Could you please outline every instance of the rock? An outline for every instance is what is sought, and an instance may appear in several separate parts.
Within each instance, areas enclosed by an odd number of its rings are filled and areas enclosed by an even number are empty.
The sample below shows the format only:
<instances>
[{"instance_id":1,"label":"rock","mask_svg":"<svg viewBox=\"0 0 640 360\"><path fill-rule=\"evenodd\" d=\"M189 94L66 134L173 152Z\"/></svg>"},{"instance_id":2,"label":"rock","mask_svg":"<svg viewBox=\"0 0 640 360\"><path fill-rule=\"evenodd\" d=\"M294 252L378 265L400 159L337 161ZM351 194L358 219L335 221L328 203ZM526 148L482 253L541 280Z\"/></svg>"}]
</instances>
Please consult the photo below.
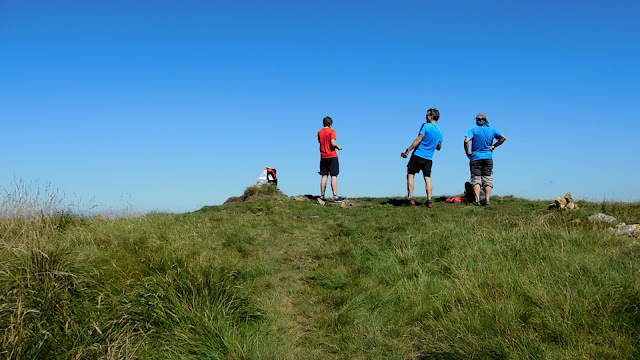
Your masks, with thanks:
<instances>
[{"instance_id":1,"label":"rock","mask_svg":"<svg viewBox=\"0 0 640 360\"><path fill-rule=\"evenodd\" d=\"M630 237L635 238L639 238L640 236L640 224L626 225L623 223L618 225L616 226L618 227L609 229L609 230L613 235L620 236Z\"/></svg>"},{"instance_id":2,"label":"rock","mask_svg":"<svg viewBox=\"0 0 640 360\"><path fill-rule=\"evenodd\" d=\"M599 214L595 214L588 217L588 221L589 220L593 222L598 221L604 222L613 223L617 220L615 217L607 215L602 213L597 213Z\"/></svg>"},{"instance_id":3,"label":"rock","mask_svg":"<svg viewBox=\"0 0 640 360\"><path fill-rule=\"evenodd\" d=\"M553 204L550 204L548 207L549 210L553 209L564 210L572 210L580 208L574 200L572 196L571 192L567 192L564 197L560 196L555 199Z\"/></svg>"},{"instance_id":4,"label":"rock","mask_svg":"<svg viewBox=\"0 0 640 360\"><path fill-rule=\"evenodd\" d=\"M294 196L293 199L297 201L303 201L308 200L303 196L297 195L299 196Z\"/></svg>"},{"instance_id":5,"label":"rock","mask_svg":"<svg viewBox=\"0 0 640 360\"><path fill-rule=\"evenodd\" d=\"M575 203L575 202L572 196L571 192L567 192L565 196L565 199L570 203Z\"/></svg>"}]
</instances>

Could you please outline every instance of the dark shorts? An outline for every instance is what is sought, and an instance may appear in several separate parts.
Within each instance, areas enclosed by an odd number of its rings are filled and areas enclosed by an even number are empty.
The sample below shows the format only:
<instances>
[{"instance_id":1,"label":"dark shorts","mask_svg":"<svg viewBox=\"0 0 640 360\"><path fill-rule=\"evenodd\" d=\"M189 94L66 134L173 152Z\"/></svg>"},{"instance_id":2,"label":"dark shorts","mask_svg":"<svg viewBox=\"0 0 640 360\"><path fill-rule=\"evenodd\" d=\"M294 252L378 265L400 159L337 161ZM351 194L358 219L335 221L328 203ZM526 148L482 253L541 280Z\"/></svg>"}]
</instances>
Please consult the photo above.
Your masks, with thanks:
<instances>
[{"instance_id":1,"label":"dark shorts","mask_svg":"<svg viewBox=\"0 0 640 360\"><path fill-rule=\"evenodd\" d=\"M324 176L325 175L337 176L339 173L339 164L338 157L333 157L331 158L321 158L320 163L320 169L319 174Z\"/></svg>"},{"instance_id":2,"label":"dark shorts","mask_svg":"<svg viewBox=\"0 0 640 360\"><path fill-rule=\"evenodd\" d=\"M493 159L482 159L480 160L475 160L470 162L471 180L471 185L480 185L483 187L490 186L488 187L493 187Z\"/></svg>"},{"instance_id":3,"label":"dark shorts","mask_svg":"<svg viewBox=\"0 0 640 360\"><path fill-rule=\"evenodd\" d=\"M415 155L412 155L407 166L407 174L415 174L422 171L424 177L430 177L431 175L432 164L432 160L425 159Z\"/></svg>"}]
</instances>

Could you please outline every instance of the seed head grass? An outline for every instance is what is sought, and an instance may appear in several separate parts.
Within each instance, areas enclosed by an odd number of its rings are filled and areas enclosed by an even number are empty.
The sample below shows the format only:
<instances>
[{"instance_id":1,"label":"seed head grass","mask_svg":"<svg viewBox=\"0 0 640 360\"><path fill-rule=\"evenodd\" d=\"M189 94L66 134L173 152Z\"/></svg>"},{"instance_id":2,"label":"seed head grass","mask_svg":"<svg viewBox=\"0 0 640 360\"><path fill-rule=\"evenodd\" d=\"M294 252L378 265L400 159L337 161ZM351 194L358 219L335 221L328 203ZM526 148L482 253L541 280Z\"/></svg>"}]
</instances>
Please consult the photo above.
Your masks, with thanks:
<instances>
[{"instance_id":1,"label":"seed head grass","mask_svg":"<svg viewBox=\"0 0 640 360\"><path fill-rule=\"evenodd\" d=\"M635 359L640 357L640 284L638 239L615 237L607 231L611 224L591 223L586 217L603 209L625 223L640 223L640 204L581 202L577 212L547 211L547 202L497 196L488 208L436 202L433 209L384 205L384 199L360 199L355 206L322 205L307 199L298 202L285 196L273 185L251 188L225 204L183 214L155 213L129 218L82 217L69 212L54 212L40 216L5 217L0 220L0 357L11 359L416 359Z\"/></svg>"}]
</instances>

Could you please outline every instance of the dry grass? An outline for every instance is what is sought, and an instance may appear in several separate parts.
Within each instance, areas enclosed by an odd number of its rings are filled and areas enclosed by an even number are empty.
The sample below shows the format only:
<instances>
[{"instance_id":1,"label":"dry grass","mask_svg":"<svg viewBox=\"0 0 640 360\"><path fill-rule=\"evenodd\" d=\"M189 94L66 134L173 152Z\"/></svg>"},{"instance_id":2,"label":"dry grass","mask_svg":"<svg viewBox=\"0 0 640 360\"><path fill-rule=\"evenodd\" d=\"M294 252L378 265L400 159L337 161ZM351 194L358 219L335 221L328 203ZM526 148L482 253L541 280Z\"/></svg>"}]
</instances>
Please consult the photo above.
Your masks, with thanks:
<instances>
[{"instance_id":1,"label":"dry grass","mask_svg":"<svg viewBox=\"0 0 640 360\"><path fill-rule=\"evenodd\" d=\"M359 207L322 206L312 200L294 201L278 192L268 194L251 188L240 201L187 214L152 214L127 218L83 217L29 200L12 202L34 206L31 212L12 211L0 223L0 357L11 359L35 358L58 359L373 359L502 359L637 358L640 323L639 247L630 246L630 240L609 235L606 225L586 221L588 214L603 211L628 223L640 221L640 204L580 204L581 210L572 213L548 212L547 203L497 197L489 208L439 203L433 208L384 206L382 199L363 199ZM62 204L57 199L43 196L45 204Z\"/></svg>"}]
</instances>

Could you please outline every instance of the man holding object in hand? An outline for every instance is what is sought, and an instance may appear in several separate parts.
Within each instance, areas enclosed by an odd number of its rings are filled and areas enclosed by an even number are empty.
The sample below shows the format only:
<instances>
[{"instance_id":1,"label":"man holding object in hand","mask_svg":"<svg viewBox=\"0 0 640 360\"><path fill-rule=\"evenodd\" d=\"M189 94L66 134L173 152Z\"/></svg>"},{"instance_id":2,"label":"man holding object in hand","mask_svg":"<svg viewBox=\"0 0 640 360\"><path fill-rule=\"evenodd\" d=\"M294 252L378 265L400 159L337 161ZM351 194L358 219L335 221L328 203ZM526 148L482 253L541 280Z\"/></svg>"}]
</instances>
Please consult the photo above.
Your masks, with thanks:
<instances>
[{"instance_id":1,"label":"man holding object in hand","mask_svg":"<svg viewBox=\"0 0 640 360\"><path fill-rule=\"evenodd\" d=\"M432 158L435 150L441 150L442 146L443 136L442 132L437 124L440 116L439 110L432 108L427 111L426 118L426 122L422 125L418 135L411 145L405 151L401 153L401 157L406 158L413 150L413 153L407 165L407 202L411 205L415 205L413 197L415 174L422 171L425 181L427 197L426 206L432 209L432 193L433 187L431 179Z\"/></svg>"},{"instance_id":2,"label":"man holding object in hand","mask_svg":"<svg viewBox=\"0 0 640 360\"><path fill-rule=\"evenodd\" d=\"M342 150L341 146L337 144L337 137L336 132L332 127L333 121L331 117L327 116L323 118L323 127L318 133L318 140L320 147L320 153L321 157L320 162L320 169L319 174L322 176L321 181L321 195L320 199L324 201L328 178L328 176L331 176L331 186L333 194L333 198L335 202L342 202L346 199L338 195L338 184L337 177L339 173L339 167L338 156L336 150Z\"/></svg>"}]
</instances>

